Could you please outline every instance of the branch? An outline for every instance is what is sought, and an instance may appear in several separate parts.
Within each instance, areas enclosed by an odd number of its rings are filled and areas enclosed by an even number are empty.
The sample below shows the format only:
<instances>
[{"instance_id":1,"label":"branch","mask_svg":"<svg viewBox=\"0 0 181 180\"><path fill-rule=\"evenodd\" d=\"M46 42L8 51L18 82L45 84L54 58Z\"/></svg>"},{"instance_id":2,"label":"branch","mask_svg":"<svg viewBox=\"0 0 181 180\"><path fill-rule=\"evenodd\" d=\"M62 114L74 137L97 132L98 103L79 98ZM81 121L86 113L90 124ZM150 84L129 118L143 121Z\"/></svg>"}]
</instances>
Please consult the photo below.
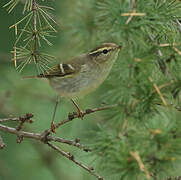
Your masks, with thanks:
<instances>
[{"instance_id":1,"label":"branch","mask_svg":"<svg viewBox=\"0 0 181 180\"><path fill-rule=\"evenodd\" d=\"M95 108L93 109L88 109L84 111L86 112L83 112L83 117L86 115L96 112L106 110L108 110L119 106L121 104L117 104L113 105L107 106ZM57 128L63 125L64 124L69 122L73 120L74 119L79 118L79 116L75 111L73 114L69 114L68 119L63 120L55 125L55 128Z\"/></svg>"},{"instance_id":2,"label":"branch","mask_svg":"<svg viewBox=\"0 0 181 180\"><path fill-rule=\"evenodd\" d=\"M62 150L58 147L57 146L52 144L52 143L47 142L48 146L49 146L65 157L72 161L76 164L84 169L94 176L99 180L103 180L103 178L95 173L93 168L91 166L90 168L81 163L74 159L74 156L72 155L68 152L66 152Z\"/></svg>"},{"instance_id":3,"label":"branch","mask_svg":"<svg viewBox=\"0 0 181 180\"><path fill-rule=\"evenodd\" d=\"M38 140L44 143L49 145L52 148L60 153L64 156L71 160L72 161L76 164L88 171L88 172L94 176L99 180L103 180L103 178L98 175L94 172L93 168L90 168L83 164L79 162L74 159L73 155L69 155L71 154L69 152L65 152L56 146L49 142L51 141L58 142L74 146L79 148L82 149L87 152L90 151L89 149L84 147L84 146L79 143L75 142L78 140L73 141L67 140L62 138L50 136L51 135L46 136L46 137L39 133L35 133L23 131L19 131L15 128L10 127L0 124L0 130L6 132L17 135L19 139L20 136L20 141L18 138L19 143L21 142L24 137L33 139ZM3 148L5 145L2 140L1 138L0 140L0 146ZM45 138L47 139L44 139Z\"/></svg>"},{"instance_id":4,"label":"branch","mask_svg":"<svg viewBox=\"0 0 181 180\"><path fill-rule=\"evenodd\" d=\"M51 141L63 143L77 147L84 150L85 151L91 151L80 144L78 139L75 139L75 141L73 141L65 139L58 137L50 136L51 130L51 128L44 131L44 133L35 133L24 131L20 131L19 128L14 128L10 127L0 124L0 130L13 134L14 134L20 137L32 138L33 139L42 141ZM33 117L32 114L27 113L24 117L12 118L8 118L0 119L0 123L4 122L13 121L24 121L32 123L33 121L29 118ZM99 111L101 111L111 109L119 106L121 104L116 104L114 105L107 106L91 109L87 109L83 114L83 116ZM56 128L60 127L60 126L73 120L74 119L78 118L78 114L74 112L73 114L69 114L69 116L67 119L63 120L55 125Z\"/></svg>"},{"instance_id":5,"label":"branch","mask_svg":"<svg viewBox=\"0 0 181 180\"><path fill-rule=\"evenodd\" d=\"M21 116L17 118L18 117L12 118L8 118L0 119L0 123L5 122L13 121L17 122L21 122L20 123L16 128L18 131L21 130L22 127L25 122L32 123L34 122L31 118L34 116L30 113L25 114L22 118Z\"/></svg>"},{"instance_id":6,"label":"branch","mask_svg":"<svg viewBox=\"0 0 181 180\"><path fill-rule=\"evenodd\" d=\"M35 0L32 0L32 4L33 18L33 29L34 33L33 31L34 41L34 46L33 53L34 59L36 63L38 62L37 51L37 10L38 6Z\"/></svg>"},{"instance_id":7,"label":"branch","mask_svg":"<svg viewBox=\"0 0 181 180\"><path fill-rule=\"evenodd\" d=\"M50 135L51 131L51 128L46 130L42 133L37 133L25 131L20 130L25 122L32 122L31 117L32 119L33 115L28 113L24 116L24 117L0 119L0 123L5 122L11 121L15 121L20 122L19 126L15 128L0 124L0 131L2 131L8 133L14 134L18 137L17 142L20 143L23 139L24 138L28 138L40 141L46 144L58 152L62 155L70 160L87 171L94 176L99 180L103 180L103 178L97 174L95 172L93 168L92 167L88 167L82 163L75 160L73 154L72 156L69 152L65 152L61 149L55 145L51 143L51 141L56 142L67 144L73 146L74 146L87 152L91 150L87 148L79 143L80 139L76 139L73 141L69 140L58 137L52 136ZM116 107L120 105L121 104L117 104L109 106L108 106L91 109L87 109L83 114L83 116L99 111L101 111L111 109ZM78 118L78 114L76 113L71 113L73 114L69 114L69 116L67 119L63 120L55 125L56 128L60 127L60 126L73 120L74 119ZM5 145L0 137L0 147L4 147Z\"/></svg>"},{"instance_id":8,"label":"branch","mask_svg":"<svg viewBox=\"0 0 181 180\"><path fill-rule=\"evenodd\" d=\"M35 133L24 131L19 131L15 128L14 128L0 124L0 130L6 132L17 135L18 137L29 138L41 141L43 141L44 136L41 136L43 135L39 133ZM90 151L90 150L79 143L78 143L75 141L73 141L65 139L58 137L54 137L49 135L47 136L46 137L46 141L51 141L58 142L66 144L77 147L85 151L86 152Z\"/></svg>"},{"instance_id":9,"label":"branch","mask_svg":"<svg viewBox=\"0 0 181 180\"><path fill-rule=\"evenodd\" d=\"M6 118L0 119L0 123L5 122L10 122L11 120L11 122L15 121L16 122L20 121L20 118L18 117L14 117L16 118Z\"/></svg>"}]
</instances>

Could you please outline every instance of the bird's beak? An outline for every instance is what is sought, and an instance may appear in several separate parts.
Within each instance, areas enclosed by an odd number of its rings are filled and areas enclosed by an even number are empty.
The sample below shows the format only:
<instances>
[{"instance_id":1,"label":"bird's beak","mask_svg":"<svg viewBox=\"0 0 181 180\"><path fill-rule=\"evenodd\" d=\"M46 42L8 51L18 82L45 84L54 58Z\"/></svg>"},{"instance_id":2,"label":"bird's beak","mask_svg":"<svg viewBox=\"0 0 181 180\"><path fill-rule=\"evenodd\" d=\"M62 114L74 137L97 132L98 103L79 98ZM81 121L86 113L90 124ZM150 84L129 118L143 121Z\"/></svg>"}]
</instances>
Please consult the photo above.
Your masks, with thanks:
<instances>
[{"instance_id":1,"label":"bird's beak","mask_svg":"<svg viewBox=\"0 0 181 180\"><path fill-rule=\"evenodd\" d=\"M120 45L116 47L118 48L117 49L119 50L123 47Z\"/></svg>"}]
</instances>

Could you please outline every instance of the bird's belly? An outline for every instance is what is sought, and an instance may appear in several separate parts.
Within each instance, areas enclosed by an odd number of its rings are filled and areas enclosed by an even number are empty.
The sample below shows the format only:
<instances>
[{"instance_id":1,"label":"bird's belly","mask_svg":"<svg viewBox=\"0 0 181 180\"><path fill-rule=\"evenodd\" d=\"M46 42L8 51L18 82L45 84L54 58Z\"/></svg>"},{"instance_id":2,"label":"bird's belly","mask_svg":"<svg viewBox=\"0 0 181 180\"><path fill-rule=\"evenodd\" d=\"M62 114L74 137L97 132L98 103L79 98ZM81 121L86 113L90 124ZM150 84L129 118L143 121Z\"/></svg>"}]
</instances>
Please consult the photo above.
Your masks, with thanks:
<instances>
[{"instance_id":1,"label":"bird's belly","mask_svg":"<svg viewBox=\"0 0 181 180\"><path fill-rule=\"evenodd\" d=\"M80 97L85 95L93 91L104 81L107 76L109 72L110 71L106 71L106 73L103 69L101 72L99 68L99 70L95 70L94 68L94 72L90 71L86 72L82 72L77 75L76 75L73 77L68 77L64 78L60 77L50 79L50 83L51 85L57 92L60 96L70 97L71 98Z\"/></svg>"}]
</instances>

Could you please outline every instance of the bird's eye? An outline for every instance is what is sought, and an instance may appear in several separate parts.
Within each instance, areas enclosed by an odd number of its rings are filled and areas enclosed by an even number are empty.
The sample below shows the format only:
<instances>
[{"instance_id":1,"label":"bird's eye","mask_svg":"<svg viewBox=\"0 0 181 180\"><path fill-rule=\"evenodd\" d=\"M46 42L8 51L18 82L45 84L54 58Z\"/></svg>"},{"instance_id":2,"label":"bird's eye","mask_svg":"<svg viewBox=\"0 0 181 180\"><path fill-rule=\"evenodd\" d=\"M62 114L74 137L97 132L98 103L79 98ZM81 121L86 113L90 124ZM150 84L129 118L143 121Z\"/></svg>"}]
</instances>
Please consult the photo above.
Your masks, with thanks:
<instances>
[{"instance_id":1,"label":"bird's eye","mask_svg":"<svg viewBox=\"0 0 181 180\"><path fill-rule=\"evenodd\" d=\"M106 50L105 48L102 52L105 54L109 53L108 52L107 48Z\"/></svg>"}]
</instances>

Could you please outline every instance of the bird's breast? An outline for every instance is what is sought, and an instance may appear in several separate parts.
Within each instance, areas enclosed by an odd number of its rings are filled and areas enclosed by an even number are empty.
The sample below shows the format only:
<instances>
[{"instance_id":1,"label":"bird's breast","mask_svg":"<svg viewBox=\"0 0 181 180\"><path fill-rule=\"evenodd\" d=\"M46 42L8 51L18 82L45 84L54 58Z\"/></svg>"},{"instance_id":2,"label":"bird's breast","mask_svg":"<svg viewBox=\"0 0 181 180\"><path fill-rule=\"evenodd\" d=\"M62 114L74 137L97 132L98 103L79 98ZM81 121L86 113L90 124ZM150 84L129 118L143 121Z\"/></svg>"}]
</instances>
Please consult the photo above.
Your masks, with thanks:
<instances>
[{"instance_id":1,"label":"bird's breast","mask_svg":"<svg viewBox=\"0 0 181 180\"><path fill-rule=\"evenodd\" d=\"M74 75L72 75L68 77L59 77L51 78L50 81L50 85L57 91L60 96L66 96L71 98L83 96L89 93L97 88L106 78L110 71L111 67L109 66L105 67L101 65L101 68L98 64L97 66L89 64L84 64L86 65L82 65L81 71Z\"/></svg>"}]
</instances>

